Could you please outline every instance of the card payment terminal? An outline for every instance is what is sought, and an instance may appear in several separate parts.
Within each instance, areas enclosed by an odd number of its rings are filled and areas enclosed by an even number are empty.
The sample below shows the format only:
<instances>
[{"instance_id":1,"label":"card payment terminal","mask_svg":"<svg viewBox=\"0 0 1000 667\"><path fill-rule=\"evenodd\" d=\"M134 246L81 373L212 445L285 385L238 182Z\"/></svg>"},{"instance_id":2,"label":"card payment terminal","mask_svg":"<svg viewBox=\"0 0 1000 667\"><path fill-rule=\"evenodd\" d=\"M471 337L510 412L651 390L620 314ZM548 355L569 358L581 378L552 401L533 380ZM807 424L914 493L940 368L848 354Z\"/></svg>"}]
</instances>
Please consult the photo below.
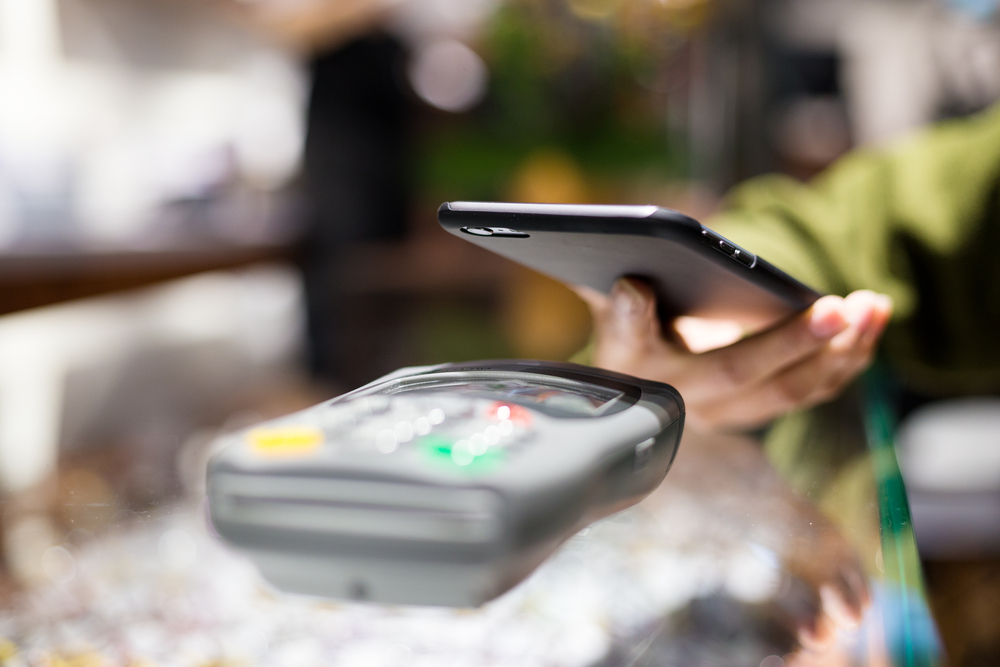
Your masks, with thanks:
<instances>
[{"instance_id":1,"label":"card payment terminal","mask_svg":"<svg viewBox=\"0 0 1000 667\"><path fill-rule=\"evenodd\" d=\"M566 363L510 360L452 364L399 370L357 390L305 410L229 436L209 464L208 485L211 522L223 539L247 555L273 584L286 591L380 602L475 607L521 581L565 540L594 520L635 504L660 484L674 457L683 427L683 401L671 386Z\"/></svg>"}]
</instances>

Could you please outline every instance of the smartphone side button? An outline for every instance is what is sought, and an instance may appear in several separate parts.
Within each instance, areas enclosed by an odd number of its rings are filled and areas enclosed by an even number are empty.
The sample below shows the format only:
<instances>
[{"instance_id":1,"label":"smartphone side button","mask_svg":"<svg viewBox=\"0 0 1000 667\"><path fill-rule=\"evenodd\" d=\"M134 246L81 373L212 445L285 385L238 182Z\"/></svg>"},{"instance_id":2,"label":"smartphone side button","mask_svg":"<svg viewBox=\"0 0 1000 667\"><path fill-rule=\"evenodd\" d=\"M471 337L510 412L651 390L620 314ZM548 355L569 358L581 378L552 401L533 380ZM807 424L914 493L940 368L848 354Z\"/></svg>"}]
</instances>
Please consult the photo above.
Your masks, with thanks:
<instances>
[{"instance_id":1,"label":"smartphone side button","mask_svg":"<svg viewBox=\"0 0 1000 667\"><path fill-rule=\"evenodd\" d=\"M702 230L702 238L705 243L731 258L736 260L745 266L751 268L755 265L756 259L755 255L744 250L717 234L708 230Z\"/></svg>"},{"instance_id":2,"label":"smartphone side button","mask_svg":"<svg viewBox=\"0 0 1000 667\"><path fill-rule=\"evenodd\" d=\"M742 264L748 267L752 268L755 263L756 257L752 254L742 249L736 248L733 257Z\"/></svg>"}]
</instances>

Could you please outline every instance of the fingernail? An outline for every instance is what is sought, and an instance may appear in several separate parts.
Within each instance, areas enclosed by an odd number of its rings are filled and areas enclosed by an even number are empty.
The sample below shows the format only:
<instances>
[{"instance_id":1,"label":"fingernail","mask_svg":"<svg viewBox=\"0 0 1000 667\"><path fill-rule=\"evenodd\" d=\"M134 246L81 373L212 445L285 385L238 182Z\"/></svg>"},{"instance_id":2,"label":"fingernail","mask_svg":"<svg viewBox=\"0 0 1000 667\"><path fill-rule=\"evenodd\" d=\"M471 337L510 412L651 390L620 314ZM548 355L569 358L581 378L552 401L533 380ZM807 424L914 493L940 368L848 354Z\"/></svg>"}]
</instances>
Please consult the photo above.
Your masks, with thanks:
<instances>
[{"instance_id":1,"label":"fingernail","mask_svg":"<svg viewBox=\"0 0 1000 667\"><path fill-rule=\"evenodd\" d=\"M642 298L638 291L626 280L618 280L615 284L612 290L612 296L615 310L621 315L626 316L630 316L634 315L640 311L642 306Z\"/></svg>"},{"instance_id":2,"label":"fingernail","mask_svg":"<svg viewBox=\"0 0 1000 667\"><path fill-rule=\"evenodd\" d=\"M798 633L798 637L800 642L807 650L819 652L824 651L832 642L835 637L835 624L827 617L821 615L820 618L816 619L813 627L804 626L800 626Z\"/></svg>"},{"instance_id":3,"label":"fingernail","mask_svg":"<svg viewBox=\"0 0 1000 667\"><path fill-rule=\"evenodd\" d=\"M829 586L822 586L819 591L823 609L832 620L839 626L851 629L856 628L861 621L860 611L853 609L834 589Z\"/></svg>"},{"instance_id":4,"label":"fingernail","mask_svg":"<svg viewBox=\"0 0 1000 667\"><path fill-rule=\"evenodd\" d=\"M864 326L864 332L862 340L863 344L867 346L873 345L884 332L890 320L892 311L892 300L882 295L876 295L875 300L876 304Z\"/></svg>"},{"instance_id":5,"label":"fingernail","mask_svg":"<svg viewBox=\"0 0 1000 667\"><path fill-rule=\"evenodd\" d=\"M866 290L862 290L850 294L845 300L845 315L850 325L860 330L866 329L873 317L874 313L874 308L878 307L878 296L873 292Z\"/></svg>"},{"instance_id":6,"label":"fingernail","mask_svg":"<svg viewBox=\"0 0 1000 667\"><path fill-rule=\"evenodd\" d=\"M821 339L829 339L847 328L848 324L842 311L843 299L835 296L828 296L820 299L813 304L809 321L809 329L814 336Z\"/></svg>"}]
</instances>

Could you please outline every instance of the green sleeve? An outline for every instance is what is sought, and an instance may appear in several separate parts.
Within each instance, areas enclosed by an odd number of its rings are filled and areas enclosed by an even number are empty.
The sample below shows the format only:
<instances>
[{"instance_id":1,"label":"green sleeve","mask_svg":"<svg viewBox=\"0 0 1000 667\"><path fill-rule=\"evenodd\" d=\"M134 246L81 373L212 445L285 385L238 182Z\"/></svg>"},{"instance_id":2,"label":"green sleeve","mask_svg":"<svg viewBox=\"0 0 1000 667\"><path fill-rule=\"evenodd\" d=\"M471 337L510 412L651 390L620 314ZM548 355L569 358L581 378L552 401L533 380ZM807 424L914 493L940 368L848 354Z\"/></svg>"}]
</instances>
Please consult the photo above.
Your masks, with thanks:
<instances>
[{"instance_id":1,"label":"green sleeve","mask_svg":"<svg viewBox=\"0 0 1000 667\"><path fill-rule=\"evenodd\" d=\"M820 291L841 294L865 287L891 295L895 303L894 319L886 333L881 352L889 368L906 387L930 397L1000 392L1000 105L974 117L938 124L888 147L853 151L808 185L784 177L768 176L748 181L729 194L726 210L706 224ZM836 454L836 444L836 406L842 402L788 415L774 423L766 438L766 449L773 462L788 473L823 469L802 463Z\"/></svg>"},{"instance_id":2,"label":"green sleeve","mask_svg":"<svg viewBox=\"0 0 1000 667\"><path fill-rule=\"evenodd\" d=\"M862 287L891 295L895 305L893 320L883 340L882 353L899 377L914 390L930 395L1000 392L1000 212L1000 109L999 105L976 116L937 124L883 149L855 149L810 184L775 175L753 179L731 191L724 211L706 224L819 291L844 295ZM577 359L589 360L585 350Z\"/></svg>"},{"instance_id":3,"label":"green sleeve","mask_svg":"<svg viewBox=\"0 0 1000 667\"><path fill-rule=\"evenodd\" d=\"M809 185L785 177L767 176L745 182L727 197L726 210L706 224L818 290L842 294L864 287L889 294L894 299L897 318L908 319L917 309L917 280L923 253L942 258L956 257L981 229L984 217L997 205L997 186L1000 175L1000 106L974 117L936 125L883 150L854 150Z\"/></svg>"}]
</instances>

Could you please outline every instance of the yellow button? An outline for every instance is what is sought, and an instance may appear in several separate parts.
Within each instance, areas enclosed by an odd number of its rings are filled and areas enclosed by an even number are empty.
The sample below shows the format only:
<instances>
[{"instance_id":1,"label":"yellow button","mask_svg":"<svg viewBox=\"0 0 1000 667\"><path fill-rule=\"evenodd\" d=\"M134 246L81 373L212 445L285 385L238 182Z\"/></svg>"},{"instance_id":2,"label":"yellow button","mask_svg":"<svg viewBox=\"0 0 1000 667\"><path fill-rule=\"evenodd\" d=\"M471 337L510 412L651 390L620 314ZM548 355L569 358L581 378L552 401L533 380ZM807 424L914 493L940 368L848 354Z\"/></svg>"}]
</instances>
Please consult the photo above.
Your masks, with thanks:
<instances>
[{"instance_id":1,"label":"yellow button","mask_svg":"<svg viewBox=\"0 0 1000 667\"><path fill-rule=\"evenodd\" d=\"M317 450L324 441L324 436L321 430L313 427L293 426L275 428L259 428L251 430L247 435L247 440L252 449L259 454L274 456L299 456L308 454Z\"/></svg>"}]
</instances>

